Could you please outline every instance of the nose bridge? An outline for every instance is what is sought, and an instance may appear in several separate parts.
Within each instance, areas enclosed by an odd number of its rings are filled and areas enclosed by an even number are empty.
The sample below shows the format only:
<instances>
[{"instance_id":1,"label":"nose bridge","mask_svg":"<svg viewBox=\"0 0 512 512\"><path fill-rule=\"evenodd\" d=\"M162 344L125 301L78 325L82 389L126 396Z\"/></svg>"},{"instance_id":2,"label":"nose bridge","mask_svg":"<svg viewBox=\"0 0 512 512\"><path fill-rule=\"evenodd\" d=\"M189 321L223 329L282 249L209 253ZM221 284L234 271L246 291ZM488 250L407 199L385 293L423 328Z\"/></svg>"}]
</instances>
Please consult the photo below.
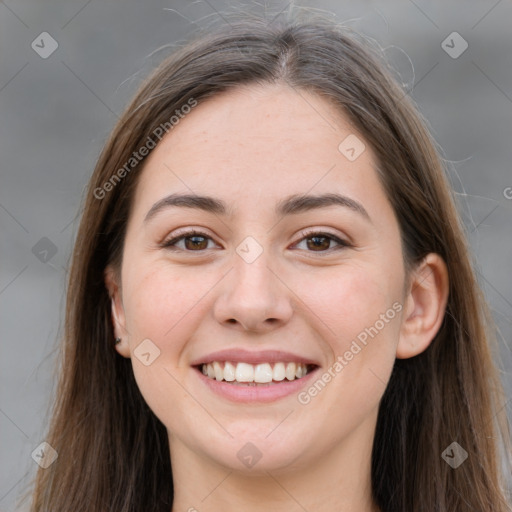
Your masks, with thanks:
<instances>
[{"instance_id":1,"label":"nose bridge","mask_svg":"<svg viewBox=\"0 0 512 512\"><path fill-rule=\"evenodd\" d=\"M272 308L276 301L278 292L273 281L275 277L269 269L270 251L260 246L256 247L255 242L249 240L241 243L237 248L233 260L234 269L231 287L231 296L240 304L255 310L266 309Z\"/></svg>"},{"instance_id":2,"label":"nose bridge","mask_svg":"<svg viewBox=\"0 0 512 512\"><path fill-rule=\"evenodd\" d=\"M215 315L220 323L238 324L248 330L268 329L268 327L285 322L291 317L292 308L286 287L284 287L275 273L270 269L272 257L268 248L252 237L247 237L236 247L232 261L233 269L223 288L222 294L218 297L215 308Z\"/></svg>"}]
</instances>

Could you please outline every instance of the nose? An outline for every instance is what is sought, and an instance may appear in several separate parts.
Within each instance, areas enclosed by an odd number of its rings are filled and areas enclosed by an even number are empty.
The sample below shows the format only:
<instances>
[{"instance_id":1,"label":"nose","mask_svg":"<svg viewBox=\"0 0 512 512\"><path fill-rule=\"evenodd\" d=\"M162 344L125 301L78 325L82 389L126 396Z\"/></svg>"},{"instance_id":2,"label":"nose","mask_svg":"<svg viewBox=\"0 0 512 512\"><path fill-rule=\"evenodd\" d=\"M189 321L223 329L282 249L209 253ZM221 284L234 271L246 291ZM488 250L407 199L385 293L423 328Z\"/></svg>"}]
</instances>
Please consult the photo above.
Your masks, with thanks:
<instances>
[{"instance_id":1,"label":"nose","mask_svg":"<svg viewBox=\"0 0 512 512\"><path fill-rule=\"evenodd\" d=\"M263 333L271 331L284 325L289 321L293 313L291 298L292 293L277 273L268 266L269 260L265 251L254 261L249 264L236 254L233 255L234 267L223 282L222 288L214 306L214 315L218 322L228 327L247 331Z\"/></svg>"}]
</instances>

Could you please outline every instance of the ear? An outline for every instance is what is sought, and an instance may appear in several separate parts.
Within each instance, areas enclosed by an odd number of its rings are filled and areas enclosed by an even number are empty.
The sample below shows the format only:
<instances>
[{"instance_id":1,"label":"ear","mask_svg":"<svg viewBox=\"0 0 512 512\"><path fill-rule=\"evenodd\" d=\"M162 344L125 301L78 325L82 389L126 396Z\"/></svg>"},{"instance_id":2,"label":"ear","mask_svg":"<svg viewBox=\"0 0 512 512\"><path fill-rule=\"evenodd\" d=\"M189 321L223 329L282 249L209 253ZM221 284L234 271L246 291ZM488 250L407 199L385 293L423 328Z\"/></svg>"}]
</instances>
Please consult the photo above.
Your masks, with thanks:
<instances>
[{"instance_id":1,"label":"ear","mask_svg":"<svg viewBox=\"0 0 512 512\"><path fill-rule=\"evenodd\" d=\"M130 353L128 341L128 332L126 328L126 322L124 308L122 301L122 294L119 276L115 269L110 265L105 268L104 274L105 284L111 298L111 314L115 338L121 338L121 342L114 345L114 346L118 353L125 357L130 358ZM115 343L113 339L111 343Z\"/></svg>"},{"instance_id":2,"label":"ear","mask_svg":"<svg viewBox=\"0 0 512 512\"><path fill-rule=\"evenodd\" d=\"M423 352L431 343L438 331L444 318L449 290L449 277L445 262L438 254L430 253L422 261L417 269L413 270L408 291L405 302L405 311L402 322L396 354L397 358L404 359L413 357Z\"/></svg>"}]
</instances>

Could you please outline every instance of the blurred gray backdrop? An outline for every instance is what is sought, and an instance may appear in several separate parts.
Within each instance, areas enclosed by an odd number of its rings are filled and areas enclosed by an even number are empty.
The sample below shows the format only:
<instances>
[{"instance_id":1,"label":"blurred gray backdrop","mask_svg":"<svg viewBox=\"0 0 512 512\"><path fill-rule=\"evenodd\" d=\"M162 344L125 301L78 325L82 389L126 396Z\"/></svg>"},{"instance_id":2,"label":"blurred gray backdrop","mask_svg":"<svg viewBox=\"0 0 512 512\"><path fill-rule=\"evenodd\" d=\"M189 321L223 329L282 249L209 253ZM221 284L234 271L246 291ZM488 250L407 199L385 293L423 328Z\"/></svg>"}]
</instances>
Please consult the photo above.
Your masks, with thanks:
<instances>
[{"instance_id":1,"label":"blurred gray backdrop","mask_svg":"<svg viewBox=\"0 0 512 512\"><path fill-rule=\"evenodd\" d=\"M0 296L1 357L0 362L0 511L27 510L28 503L20 504L18 499L37 469L37 455L47 427L47 411L57 384L54 370L58 337L62 331L66 271L77 226L77 215L83 191L104 142L117 117L143 77L171 48L150 55L159 48L181 41L192 30L235 8L264 13L271 18L287 7L290 2L239 2L172 0L0 0L0 216L1 238ZM512 387L512 270L512 32L512 2L502 0L445 2L441 0L343 1L298 1L301 6L320 11L376 40L383 48L405 90L416 101L450 164L449 177L459 199L459 206L473 251L478 278L488 299L499 330L500 354L497 360L510 398ZM504 403L501 413L511 415L511 401Z\"/></svg>"}]
</instances>

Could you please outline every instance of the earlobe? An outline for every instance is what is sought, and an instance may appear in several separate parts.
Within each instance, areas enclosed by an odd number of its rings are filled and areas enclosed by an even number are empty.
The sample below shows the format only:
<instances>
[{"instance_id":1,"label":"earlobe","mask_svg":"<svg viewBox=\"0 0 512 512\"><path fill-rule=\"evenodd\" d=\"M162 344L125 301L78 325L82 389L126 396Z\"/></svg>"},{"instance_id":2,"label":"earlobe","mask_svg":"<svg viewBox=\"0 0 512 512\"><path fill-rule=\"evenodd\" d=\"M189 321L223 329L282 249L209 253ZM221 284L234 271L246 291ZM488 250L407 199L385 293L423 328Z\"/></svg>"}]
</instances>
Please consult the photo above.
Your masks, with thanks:
<instances>
[{"instance_id":1,"label":"earlobe","mask_svg":"<svg viewBox=\"0 0 512 512\"><path fill-rule=\"evenodd\" d=\"M409 290L406 300L406 305L400 332L400 337L395 356L400 359L404 359L416 356L426 350L439 330L444 319L449 290L449 278L445 261L437 254L430 252L413 272Z\"/></svg>"},{"instance_id":2,"label":"earlobe","mask_svg":"<svg viewBox=\"0 0 512 512\"><path fill-rule=\"evenodd\" d=\"M110 265L105 270L104 274L105 284L111 299L111 316L113 327L115 340L112 340L112 344L119 354L125 357L130 357L130 354L128 342L128 335L126 327L126 322L123 303L122 302L121 288L119 284L117 273Z\"/></svg>"}]
</instances>

